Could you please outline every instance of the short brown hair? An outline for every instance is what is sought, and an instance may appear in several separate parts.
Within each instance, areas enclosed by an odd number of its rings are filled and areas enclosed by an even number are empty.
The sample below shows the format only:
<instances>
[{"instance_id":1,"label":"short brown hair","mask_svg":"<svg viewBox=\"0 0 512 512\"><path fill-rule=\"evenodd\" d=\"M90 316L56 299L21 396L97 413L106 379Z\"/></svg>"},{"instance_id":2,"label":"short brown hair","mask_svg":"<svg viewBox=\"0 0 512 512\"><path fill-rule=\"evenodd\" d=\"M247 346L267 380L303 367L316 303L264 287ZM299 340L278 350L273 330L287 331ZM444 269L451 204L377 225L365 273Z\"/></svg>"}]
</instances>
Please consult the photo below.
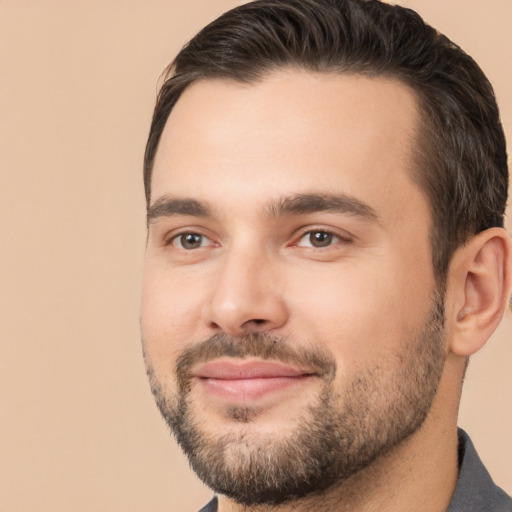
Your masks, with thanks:
<instances>
[{"instance_id":1,"label":"short brown hair","mask_svg":"<svg viewBox=\"0 0 512 512\"><path fill-rule=\"evenodd\" d=\"M415 161L413 176L428 198L432 214L432 259L437 278L443 283L453 252L471 236L490 227L503 226L508 190L508 172L505 139L492 86L474 60L459 47L427 24L412 10L374 0L258 0L228 11L203 29L184 47L166 71L155 109L144 158L144 180L147 204L150 200L152 167L160 138L170 112L186 87L198 79L221 78L249 83L260 80L268 73L279 68L292 67L319 72L357 73L372 76L391 76L406 84L416 93L420 112L420 132L414 149Z\"/></svg>"}]
</instances>

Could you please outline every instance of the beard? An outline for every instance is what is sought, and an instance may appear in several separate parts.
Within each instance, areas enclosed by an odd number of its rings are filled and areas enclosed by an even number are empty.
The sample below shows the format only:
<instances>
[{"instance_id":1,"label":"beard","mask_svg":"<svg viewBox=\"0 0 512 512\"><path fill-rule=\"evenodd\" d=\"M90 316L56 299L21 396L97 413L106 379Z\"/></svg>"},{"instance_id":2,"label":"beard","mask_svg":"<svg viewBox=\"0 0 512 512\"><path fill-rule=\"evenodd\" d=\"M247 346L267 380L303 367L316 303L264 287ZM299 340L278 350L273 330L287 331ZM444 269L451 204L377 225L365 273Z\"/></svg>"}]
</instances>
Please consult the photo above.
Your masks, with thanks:
<instances>
[{"instance_id":1,"label":"beard","mask_svg":"<svg viewBox=\"0 0 512 512\"><path fill-rule=\"evenodd\" d=\"M336 362L331 353L318 346L298 348L287 340L262 333L254 333L239 337L216 335L183 351L176 363L177 393L166 394L156 376L149 358L144 355L151 388L161 413L187 457L192 468L203 482L216 492L248 507L262 504L276 505L322 493L342 483L400 444L420 428L428 414L436 394L446 358L444 347L444 304L439 293L434 299L431 311L419 329L402 340L399 351L384 361L339 377L336 384ZM211 433L206 427L208 419L191 397L192 381L190 370L193 365L220 357L248 358L254 357L301 365L314 370L321 381L320 391L281 432L258 432L257 420L260 410L251 406L232 406L225 411L225 418L238 428Z\"/></svg>"}]
</instances>

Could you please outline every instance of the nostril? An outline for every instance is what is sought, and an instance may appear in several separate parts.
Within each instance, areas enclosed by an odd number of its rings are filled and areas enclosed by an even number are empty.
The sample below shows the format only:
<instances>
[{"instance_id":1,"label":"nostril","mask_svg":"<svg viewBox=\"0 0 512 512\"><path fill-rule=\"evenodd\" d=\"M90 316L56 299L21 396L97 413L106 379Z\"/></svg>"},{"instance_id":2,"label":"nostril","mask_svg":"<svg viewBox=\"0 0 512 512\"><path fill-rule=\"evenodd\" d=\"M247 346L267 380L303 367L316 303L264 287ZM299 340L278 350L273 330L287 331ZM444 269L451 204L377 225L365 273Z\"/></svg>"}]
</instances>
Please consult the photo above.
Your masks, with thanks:
<instances>
[{"instance_id":1,"label":"nostril","mask_svg":"<svg viewBox=\"0 0 512 512\"><path fill-rule=\"evenodd\" d=\"M242 329L247 331L251 331L255 329L260 329L264 327L268 322L267 320L263 319L253 319L249 320L243 324Z\"/></svg>"},{"instance_id":2,"label":"nostril","mask_svg":"<svg viewBox=\"0 0 512 512\"><path fill-rule=\"evenodd\" d=\"M258 318L249 320L243 324L241 328L244 332L248 333L249 332L259 331L265 329L266 329L267 324L268 326L269 324L268 320L264 319L256 319Z\"/></svg>"}]
</instances>

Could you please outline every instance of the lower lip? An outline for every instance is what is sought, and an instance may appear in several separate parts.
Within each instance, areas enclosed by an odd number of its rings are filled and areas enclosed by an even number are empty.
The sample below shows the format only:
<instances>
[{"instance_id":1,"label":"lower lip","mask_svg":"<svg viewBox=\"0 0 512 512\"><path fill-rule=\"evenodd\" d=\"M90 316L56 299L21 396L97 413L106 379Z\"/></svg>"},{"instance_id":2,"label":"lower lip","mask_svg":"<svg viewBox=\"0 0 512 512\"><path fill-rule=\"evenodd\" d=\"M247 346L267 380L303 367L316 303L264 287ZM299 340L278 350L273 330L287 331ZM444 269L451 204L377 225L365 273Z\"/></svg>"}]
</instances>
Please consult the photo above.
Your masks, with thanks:
<instances>
[{"instance_id":1,"label":"lower lip","mask_svg":"<svg viewBox=\"0 0 512 512\"><path fill-rule=\"evenodd\" d=\"M219 398L231 401L243 402L256 400L270 394L275 393L300 384L311 378L310 374L291 377L273 377L259 378L233 379L222 379L204 378L200 379L204 390L209 394Z\"/></svg>"}]
</instances>

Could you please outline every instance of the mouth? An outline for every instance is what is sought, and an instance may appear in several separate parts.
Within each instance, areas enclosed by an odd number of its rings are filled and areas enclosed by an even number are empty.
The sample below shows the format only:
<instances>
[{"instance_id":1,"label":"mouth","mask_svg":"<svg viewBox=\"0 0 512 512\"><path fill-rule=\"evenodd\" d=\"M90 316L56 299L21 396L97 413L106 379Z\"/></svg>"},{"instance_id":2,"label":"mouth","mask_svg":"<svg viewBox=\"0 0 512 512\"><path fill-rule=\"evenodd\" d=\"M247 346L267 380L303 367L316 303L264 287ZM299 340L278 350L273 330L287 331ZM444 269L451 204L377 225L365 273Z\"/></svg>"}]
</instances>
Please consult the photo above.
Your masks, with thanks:
<instances>
[{"instance_id":1,"label":"mouth","mask_svg":"<svg viewBox=\"0 0 512 512\"><path fill-rule=\"evenodd\" d=\"M298 386L319 375L309 370L298 368L277 362L271 361L221 359L209 362L199 366L191 373L199 382L207 395L231 402L245 402L258 400L265 396L279 392L294 386Z\"/></svg>"}]
</instances>

